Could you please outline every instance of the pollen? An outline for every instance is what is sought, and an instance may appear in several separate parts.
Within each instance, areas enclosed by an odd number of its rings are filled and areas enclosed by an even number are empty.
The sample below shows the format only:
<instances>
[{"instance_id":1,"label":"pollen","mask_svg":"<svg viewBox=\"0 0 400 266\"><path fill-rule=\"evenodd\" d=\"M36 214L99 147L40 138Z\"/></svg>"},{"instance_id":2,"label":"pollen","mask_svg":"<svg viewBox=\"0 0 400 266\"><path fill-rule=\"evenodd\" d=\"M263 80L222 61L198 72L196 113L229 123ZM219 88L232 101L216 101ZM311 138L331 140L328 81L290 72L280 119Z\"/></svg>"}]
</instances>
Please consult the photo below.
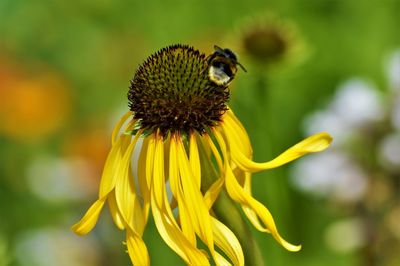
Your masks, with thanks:
<instances>
[{"instance_id":1,"label":"pollen","mask_svg":"<svg viewBox=\"0 0 400 266\"><path fill-rule=\"evenodd\" d=\"M207 58L205 54L187 45L173 45L162 49L152 55L139 67L131 81L128 96L130 109L133 113L134 118L139 122L140 128L151 133L158 131L163 135L176 132L188 133L192 131L196 131L202 134L218 124L227 109L227 102L229 98L229 89L216 84L209 79Z\"/></svg>"}]
</instances>

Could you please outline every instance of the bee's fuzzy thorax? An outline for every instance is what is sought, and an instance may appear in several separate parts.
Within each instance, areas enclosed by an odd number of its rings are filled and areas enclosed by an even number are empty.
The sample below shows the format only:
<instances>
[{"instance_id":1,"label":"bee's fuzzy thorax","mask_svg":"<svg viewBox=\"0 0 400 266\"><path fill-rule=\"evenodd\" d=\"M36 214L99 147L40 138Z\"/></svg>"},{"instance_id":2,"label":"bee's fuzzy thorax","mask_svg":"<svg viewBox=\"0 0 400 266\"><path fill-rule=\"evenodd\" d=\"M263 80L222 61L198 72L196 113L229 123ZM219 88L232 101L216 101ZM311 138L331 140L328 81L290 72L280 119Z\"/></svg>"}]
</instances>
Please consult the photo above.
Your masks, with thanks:
<instances>
[{"instance_id":1,"label":"bee's fuzzy thorax","mask_svg":"<svg viewBox=\"0 0 400 266\"><path fill-rule=\"evenodd\" d=\"M228 86L233 78L233 76L228 74L219 68L212 66L210 66L209 71L209 77L211 81L220 86Z\"/></svg>"}]
</instances>

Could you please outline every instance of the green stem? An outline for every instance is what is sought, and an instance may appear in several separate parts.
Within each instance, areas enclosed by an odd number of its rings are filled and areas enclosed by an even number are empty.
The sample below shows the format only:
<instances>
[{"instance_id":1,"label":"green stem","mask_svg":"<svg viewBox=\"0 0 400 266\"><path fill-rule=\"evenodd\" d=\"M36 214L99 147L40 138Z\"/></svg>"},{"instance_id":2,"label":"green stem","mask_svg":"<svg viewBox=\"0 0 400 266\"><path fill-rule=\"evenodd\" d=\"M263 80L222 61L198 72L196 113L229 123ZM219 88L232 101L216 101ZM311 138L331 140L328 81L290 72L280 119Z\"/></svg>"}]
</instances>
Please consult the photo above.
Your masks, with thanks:
<instances>
[{"instance_id":1,"label":"green stem","mask_svg":"<svg viewBox=\"0 0 400 266\"><path fill-rule=\"evenodd\" d=\"M258 266L263 266L264 264L260 249L258 245L240 211L236 203L230 198L225 190L222 190L219 195L212 208L218 219L220 221L226 225L237 237L244 253L245 265ZM202 179L201 189L205 191L218 179L218 175L212 163L206 154L202 145L199 145L199 149L201 165Z\"/></svg>"}]
</instances>

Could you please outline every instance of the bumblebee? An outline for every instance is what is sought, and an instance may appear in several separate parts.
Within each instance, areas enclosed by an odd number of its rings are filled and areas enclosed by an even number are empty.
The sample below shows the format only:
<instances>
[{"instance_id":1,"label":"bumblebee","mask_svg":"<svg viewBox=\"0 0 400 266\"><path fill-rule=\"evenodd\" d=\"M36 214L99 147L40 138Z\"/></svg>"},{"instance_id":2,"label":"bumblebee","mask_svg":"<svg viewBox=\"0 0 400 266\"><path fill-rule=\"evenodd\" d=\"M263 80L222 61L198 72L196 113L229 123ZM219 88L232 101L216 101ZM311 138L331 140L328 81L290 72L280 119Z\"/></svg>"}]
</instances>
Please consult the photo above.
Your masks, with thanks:
<instances>
[{"instance_id":1,"label":"bumblebee","mask_svg":"<svg viewBox=\"0 0 400 266\"><path fill-rule=\"evenodd\" d=\"M227 48L223 49L214 44L215 51L208 58L208 64L209 68L208 71L209 79L217 85L227 87L233 79L237 71L237 64L241 67L244 72L247 72L245 68L238 62L237 57L231 50Z\"/></svg>"}]
</instances>

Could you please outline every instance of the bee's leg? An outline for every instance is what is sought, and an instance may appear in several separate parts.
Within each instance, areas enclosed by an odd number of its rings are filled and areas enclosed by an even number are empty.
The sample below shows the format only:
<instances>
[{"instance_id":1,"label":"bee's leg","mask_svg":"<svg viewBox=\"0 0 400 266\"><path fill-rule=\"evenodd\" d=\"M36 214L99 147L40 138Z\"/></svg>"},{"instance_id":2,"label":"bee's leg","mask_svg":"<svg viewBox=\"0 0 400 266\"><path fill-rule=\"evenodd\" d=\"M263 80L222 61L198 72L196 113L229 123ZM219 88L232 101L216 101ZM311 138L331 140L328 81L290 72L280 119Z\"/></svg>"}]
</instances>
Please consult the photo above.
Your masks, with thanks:
<instances>
[{"instance_id":1,"label":"bee's leg","mask_svg":"<svg viewBox=\"0 0 400 266\"><path fill-rule=\"evenodd\" d=\"M205 71L209 70L210 62L209 58L207 61L207 63L206 67L202 70L200 71L200 75L204 73L204 71ZM206 59L210 57L212 55L210 55L206 57Z\"/></svg>"}]
</instances>

